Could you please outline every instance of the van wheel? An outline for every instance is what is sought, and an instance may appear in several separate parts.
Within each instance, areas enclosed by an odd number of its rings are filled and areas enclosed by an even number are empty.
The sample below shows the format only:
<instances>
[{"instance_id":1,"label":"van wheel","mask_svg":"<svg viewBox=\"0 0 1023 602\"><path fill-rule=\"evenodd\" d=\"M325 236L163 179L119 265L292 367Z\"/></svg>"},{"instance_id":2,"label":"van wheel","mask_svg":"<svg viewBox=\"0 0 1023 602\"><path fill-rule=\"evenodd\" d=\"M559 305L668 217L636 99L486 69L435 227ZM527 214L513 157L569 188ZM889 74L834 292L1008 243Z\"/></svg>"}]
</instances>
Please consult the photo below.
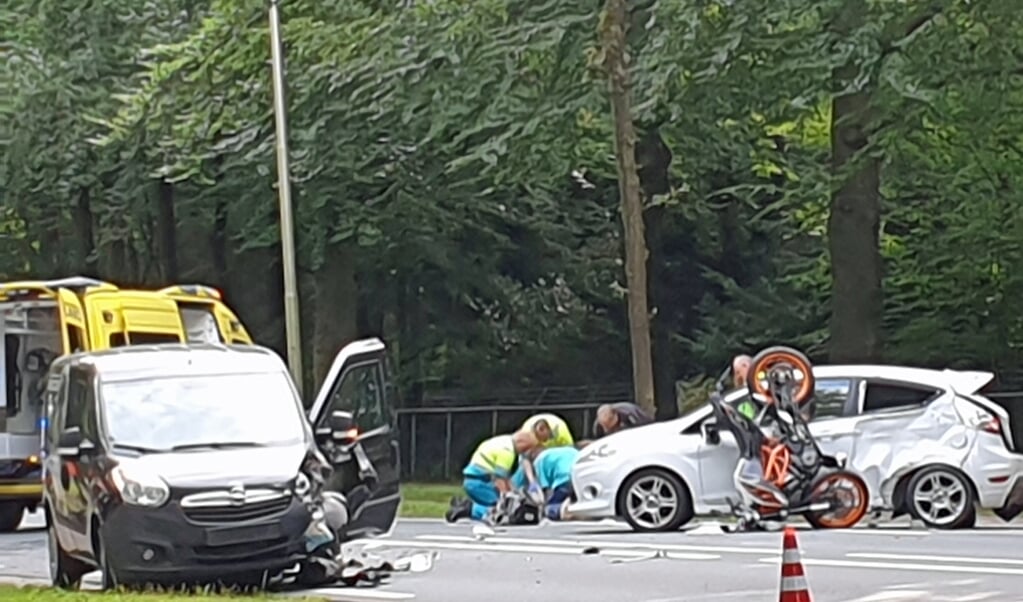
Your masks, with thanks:
<instances>
[{"instance_id":1,"label":"van wheel","mask_svg":"<svg viewBox=\"0 0 1023 602\"><path fill-rule=\"evenodd\" d=\"M98 524L94 524L93 545L99 571L101 572L101 591L109 591L117 589L120 585L115 572L110 563L105 544L101 536L98 532Z\"/></svg>"},{"instance_id":2,"label":"van wheel","mask_svg":"<svg viewBox=\"0 0 1023 602\"><path fill-rule=\"evenodd\" d=\"M48 527L47 532L47 538L49 573L53 587L68 590L76 590L80 588L82 578L89 570L87 566L66 554L59 544L54 527Z\"/></svg>"},{"instance_id":3,"label":"van wheel","mask_svg":"<svg viewBox=\"0 0 1023 602\"><path fill-rule=\"evenodd\" d=\"M976 520L975 497L971 483L961 472L951 467L932 465L919 470L909 481L906 491L907 504L913 517L921 521L929 528L942 529L956 529L969 528Z\"/></svg>"},{"instance_id":4,"label":"van wheel","mask_svg":"<svg viewBox=\"0 0 1023 602\"><path fill-rule=\"evenodd\" d=\"M24 505L19 502L8 501L6 502L0 502L0 532L7 533L16 531L22 521L24 514Z\"/></svg>"},{"instance_id":5,"label":"van wheel","mask_svg":"<svg viewBox=\"0 0 1023 602\"><path fill-rule=\"evenodd\" d=\"M626 480L619 491L618 498L619 511L633 530L641 532L657 532L676 531L693 517L692 503L688 489L678 476L671 472L660 468L647 468L637 472Z\"/></svg>"}]
</instances>

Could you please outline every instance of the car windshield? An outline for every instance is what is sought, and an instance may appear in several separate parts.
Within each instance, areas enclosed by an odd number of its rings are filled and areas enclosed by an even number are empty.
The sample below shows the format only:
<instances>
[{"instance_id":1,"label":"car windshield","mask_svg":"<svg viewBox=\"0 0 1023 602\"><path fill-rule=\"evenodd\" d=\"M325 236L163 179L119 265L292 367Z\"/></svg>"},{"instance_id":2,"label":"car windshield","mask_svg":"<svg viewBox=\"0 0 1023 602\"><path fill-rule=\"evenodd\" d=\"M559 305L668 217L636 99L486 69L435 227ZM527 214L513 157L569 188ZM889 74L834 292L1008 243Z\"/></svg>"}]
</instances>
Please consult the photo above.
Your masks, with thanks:
<instances>
[{"instance_id":1,"label":"car windshield","mask_svg":"<svg viewBox=\"0 0 1023 602\"><path fill-rule=\"evenodd\" d=\"M287 375L283 372L256 374L187 375L102 383L101 390L108 437L112 445L142 451L168 451L187 448L285 445L300 442L304 435L304 419Z\"/></svg>"}]
</instances>

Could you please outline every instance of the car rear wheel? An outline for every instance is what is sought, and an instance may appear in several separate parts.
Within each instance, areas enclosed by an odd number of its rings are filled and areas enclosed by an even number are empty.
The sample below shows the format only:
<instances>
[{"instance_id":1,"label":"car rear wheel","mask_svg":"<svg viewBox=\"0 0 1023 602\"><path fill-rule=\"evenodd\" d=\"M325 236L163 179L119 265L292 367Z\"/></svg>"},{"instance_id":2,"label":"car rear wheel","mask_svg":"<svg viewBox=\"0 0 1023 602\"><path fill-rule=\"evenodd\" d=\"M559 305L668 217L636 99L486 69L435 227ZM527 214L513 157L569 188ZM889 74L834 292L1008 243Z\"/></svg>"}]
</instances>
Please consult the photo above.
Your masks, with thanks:
<instances>
[{"instance_id":1,"label":"car rear wheel","mask_svg":"<svg viewBox=\"0 0 1023 602\"><path fill-rule=\"evenodd\" d=\"M14 501L8 501L4 502L0 502L0 532L7 533L15 531L21 524L24 514L25 509L22 503Z\"/></svg>"},{"instance_id":2,"label":"car rear wheel","mask_svg":"<svg viewBox=\"0 0 1023 602\"><path fill-rule=\"evenodd\" d=\"M666 470L658 468L648 468L635 473L627 479L620 490L618 504L620 513L633 530L643 532L676 531L693 517L692 503L688 489L678 476Z\"/></svg>"},{"instance_id":3,"label":"car rear wheel","mask_svg":"<svg viewBox=\"0 0 1023 602\"><path fill-rule=\"evenodd\" d=\"M908 483L906 497L911 515L933 529L958 529L970 527L976 521L975 497L972 487L968 480L961 472L950 467L940 466L930 466L922 469L915 473Z\"/></svg>"},{"instance_id":4,"label":"car rear wheel","mask_svg":"<svg viewBox=\"0 0 1023 602\"><path fill-rule=\"evenodd\" d=\"M56 535L55 527L51 526L47 530L47 541L50 579L53 587L61 589L74 590L79 588L83 576L88 572L88 568L82 563L66 554L61 547Z\"/></svg>"}]
</instances>

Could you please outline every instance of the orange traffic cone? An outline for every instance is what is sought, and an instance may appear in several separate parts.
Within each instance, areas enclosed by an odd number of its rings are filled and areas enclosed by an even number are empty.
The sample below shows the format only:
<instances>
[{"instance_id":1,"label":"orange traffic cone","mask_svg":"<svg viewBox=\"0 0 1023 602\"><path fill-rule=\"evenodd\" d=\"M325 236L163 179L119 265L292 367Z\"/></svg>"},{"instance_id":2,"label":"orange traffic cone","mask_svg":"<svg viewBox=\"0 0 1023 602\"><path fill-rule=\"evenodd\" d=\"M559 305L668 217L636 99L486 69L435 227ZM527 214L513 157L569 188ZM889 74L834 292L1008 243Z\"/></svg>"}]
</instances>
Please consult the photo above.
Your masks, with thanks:
<instances>
[{"instance_id":1,"label":"orange traffic cone","mask_svg":"<svg viewBox=\"0 0 1023 602\"><path fill-rule=\"evenodd\" d=\"M800 553L798 547L795 528L791 526L786 526L784 531L783 550L779 602L812 602L810 593L800 558Z\"/></svg>"}]
</instances>

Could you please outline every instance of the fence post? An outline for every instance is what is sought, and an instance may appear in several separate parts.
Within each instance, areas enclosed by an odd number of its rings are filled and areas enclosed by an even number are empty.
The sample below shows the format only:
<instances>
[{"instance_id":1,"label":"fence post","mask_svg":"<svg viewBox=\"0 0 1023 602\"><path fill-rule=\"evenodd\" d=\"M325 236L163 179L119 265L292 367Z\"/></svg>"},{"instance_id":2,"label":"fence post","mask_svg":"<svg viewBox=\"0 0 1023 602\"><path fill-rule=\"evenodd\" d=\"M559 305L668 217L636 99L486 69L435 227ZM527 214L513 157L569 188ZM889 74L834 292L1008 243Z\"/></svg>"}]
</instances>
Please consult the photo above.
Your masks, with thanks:
<instances>
[{"instance_id":1,"label":"fence post","mask_svg":"<svg viewBox=\"0 0 1023 602\"><path fill-rule=\"evenodd\" d=\"M414 480L416 475L417 427L417 413L411 413L410 436L410 448L409 477Z\"/></svg>"},{"instance_id":2,"label":"fence post","mask_svg":"<svg viewBox=\"0 0 1023 602\"><path fill-rule=\"evenodd\" d=\"M586 434L588 430L590 422L589 419L589 408L584 408L583 413L583 428L582 439L586 439Z\"/></svg>"},{"instance_id":3,"label":"fence post","mask_svg":"<svg viewBox=\"0 0 1023 602\"><path fill-rule=\"evenodd\" d=\"M497 421L498 414L498 410L494 409L492 412L491 424L492 436L496 436L497 432L497 428L498 420Z\"/></svg>"},{"instance_id":4,"label":"fence post","mask_svg":"<svg viewBox=\"0 0 1023 602\"><path fill-rule=\"evenodd\" d=\"M445 481L450 478L451 444L452 434L452 420L453 414L449 410L446 415L445 455L444 474Z\"/></svg>"}]
</instances>

